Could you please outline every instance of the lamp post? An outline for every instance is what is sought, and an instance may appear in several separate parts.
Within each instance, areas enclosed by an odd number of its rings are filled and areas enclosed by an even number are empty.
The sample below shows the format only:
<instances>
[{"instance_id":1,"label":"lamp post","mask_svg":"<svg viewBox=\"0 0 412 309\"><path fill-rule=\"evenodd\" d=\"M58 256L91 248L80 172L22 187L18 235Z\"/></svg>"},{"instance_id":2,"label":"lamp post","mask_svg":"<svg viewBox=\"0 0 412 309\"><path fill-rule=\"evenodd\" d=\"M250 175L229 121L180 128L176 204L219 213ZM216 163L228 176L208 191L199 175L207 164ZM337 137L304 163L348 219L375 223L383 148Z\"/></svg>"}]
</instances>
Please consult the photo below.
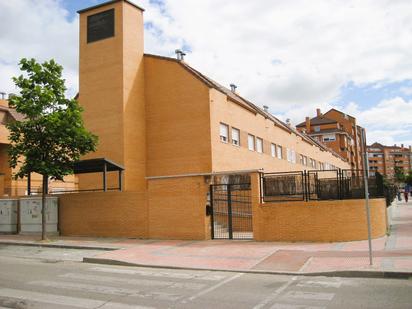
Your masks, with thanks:
<instances>
[{"instance_id":1,"label":"lamp post","mask_svg":"<svg viewBox=\"0 0 412 309\"><path fill-rule=\"evenodd\" d=\"M364 149L363 171L364 180L365 194L365 206L367 221L368 240L369 252L369 259L370 265L373 265L372 249L371 234L371 222L370 217L369 200L368 179L368 173L369 175L368 166L368 156L366 147L364 147L366 138L365 135L365 130L362 130L362 146Z\"/></svg>"}]
</instances>

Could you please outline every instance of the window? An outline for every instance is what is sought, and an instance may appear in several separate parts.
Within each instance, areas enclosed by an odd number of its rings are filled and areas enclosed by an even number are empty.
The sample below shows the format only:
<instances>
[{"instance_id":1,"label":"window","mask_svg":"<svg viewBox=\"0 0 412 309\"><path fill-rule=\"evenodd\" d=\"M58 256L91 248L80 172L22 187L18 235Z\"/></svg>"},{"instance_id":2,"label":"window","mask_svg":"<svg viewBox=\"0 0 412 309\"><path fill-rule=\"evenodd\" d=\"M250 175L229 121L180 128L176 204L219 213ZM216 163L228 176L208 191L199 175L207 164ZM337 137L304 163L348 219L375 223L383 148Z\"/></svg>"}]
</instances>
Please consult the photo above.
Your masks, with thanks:
<instances>
[{"instance_id":1,"label":"window","mask_svg":"<svg viewBox=\"0 0 412 309\"><path fill-rule=\"evenodd\" d=\"M307 163L307 157L305 156L303 156L303 165L305 165L306 167Z\"/></svg>"},{"instance_id":2,"label":"window","mask_svg":"<svg viewBox=\"0 0 412 309\"><path fill-rule=\"evenodd\" d=\"M292 163L296 163L296 155L295 151L288 148L287 149L287 161L291 162Z\"/></svg>"},{"instance_id":3,"label":"window","mask_svg":"<svg viewBox=\"0 0 412 309\"><path fill-rule=\"evenodd\" d=\"M220 139L222 142L227 143L228 141L228 135L229 129L228 125L221 123L220 124Z\"/></svg>"},{"instance_id":4,"label":"window","mask_svg":"<svg viewBox=\"0 0 412 309\"><path fill-rule=\"evenodd\" d=\"M300 164L303 165L304 163L303 155L300 155Z\"/></svg>"},{"instance_id":5,"label":"window","mask_svg":"<svg viewBox=\"0 0 412 309\"><path fill-rule=\"evenodd\" d=\"M331 141L336 141L336 137L335 134L328 134L323 136L323 140L324 142Z\"/></svg>"},{"instance_id":6,"label":"window","mask_svg":"<svg viewBox=\"0 0 412 309\"><path fill-rule=\"evenodd\" d=\"M256 150L255 149L255 137L252 135L248 134L248 149L252 151Z\"/></svg>"},{"instance_id":7,"label":"window","mask_svg":"<svg viewBox=\"0 0 412 309\"><path fill-rule=\"evenodd\" d=\"M271 155L272 157L276 157L276 145L272 143L271 146Z\"/></svg>"},{"instance_id":8,"label":"window","mask_svg":"<svg viewBox=\"0 0 412 309\"><path fill-rule=\"evenodd\" d=\"M315 132L320 132L320 126L315 126L314 129Z\"/></svg>"},{"instance_id":9,"label":"window","mask_svg":"<svg viewBox=\"0 0 412 309\"><path fill-rule=\"evenodd\" d=\"M278 145L276 151L277 149L277 157L278 159L282 159L282 146Z\"/></svg>"},{"instance_id":10,"label":"window","mask_svg":"<svg viewBox=\"0 0 412 309\"><path fill-rule=\"evenodd\" d=\"M232 129L232 144L236 146L240 146L240 133L239 129L233 128Z\"/></svg>"},{"instance_id":11,"label":"window","mask_svg":"<svg viewBox=\"0 0 412 309\"><path fill-rule=\"evenodd\" d=\"M313 167L313 159L309 158L309 166L312 167Z\"/></svg>"},{"instance_id":12,"label":"window","mask_svg":"<svg viewBox=\"0 0 412 309\"><path fill-rule=\"evenodd\" d=\"M263 141L262 139L257 137L256 140L256 151L259 153L263 153Z\"/></svg>"}]
</instances>

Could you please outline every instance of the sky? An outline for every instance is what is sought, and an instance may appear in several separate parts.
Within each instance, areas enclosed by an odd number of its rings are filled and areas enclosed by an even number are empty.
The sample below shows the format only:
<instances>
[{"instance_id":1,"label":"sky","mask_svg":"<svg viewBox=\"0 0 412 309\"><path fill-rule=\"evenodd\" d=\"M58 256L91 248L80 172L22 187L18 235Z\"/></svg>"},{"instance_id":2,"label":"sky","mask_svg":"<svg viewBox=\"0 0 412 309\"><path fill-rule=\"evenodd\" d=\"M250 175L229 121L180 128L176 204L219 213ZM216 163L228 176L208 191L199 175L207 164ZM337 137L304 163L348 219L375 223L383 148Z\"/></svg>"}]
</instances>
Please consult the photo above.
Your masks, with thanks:
<instances>
[{"instance_id":1,"label":"sky","mask_svg":"<svg viewBox=\"0 0 412 309\"><path fill-rule=\"evenodd\" d=\"M174 57L175 48L183 49L187 54L184 61L225 86L236 83L238 93L259 106L268 105L271 113L284 121L289 118L294 125L304 121L306 116L315 117L317 107L325 112L331 108L336 108L357 118L358 124L366 128L368 144L378 142L388 145L399 144L412 145L412 0L404 0L224 0L131 0L145 9L145 52ZM77 94L78 87L78 17L76 11L106 1L100 0L0 0L0 92L16 92L10 77L19 75L18 62L23 57L33 57L41 61L53 58L64 67L64 74L69 95Z\"/></svg>"}]
</instances>

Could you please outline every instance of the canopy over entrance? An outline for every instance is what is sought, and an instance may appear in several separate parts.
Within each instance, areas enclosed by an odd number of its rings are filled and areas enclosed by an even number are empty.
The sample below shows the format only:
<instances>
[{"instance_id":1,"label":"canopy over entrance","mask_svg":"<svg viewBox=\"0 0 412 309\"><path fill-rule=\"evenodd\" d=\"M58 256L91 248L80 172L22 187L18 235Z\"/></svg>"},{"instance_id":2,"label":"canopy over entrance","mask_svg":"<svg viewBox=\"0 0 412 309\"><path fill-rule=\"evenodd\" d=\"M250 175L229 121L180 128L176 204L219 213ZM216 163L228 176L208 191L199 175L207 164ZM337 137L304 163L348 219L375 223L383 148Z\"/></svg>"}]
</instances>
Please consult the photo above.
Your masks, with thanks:
<instances>
[{"instance_id":1,"label":"canopy over entrance","mask_svg":"<svg viewBox=\"0 0 412 309\"><path fill-rule=\"evenodd\" d=\"M107 191L107 172L118 172L118 188L114 188L116 190L123 191L122 175L124 167L112 161L105 158L95 158L93 159L88 159L75 162L73 166L74 174L97 173L102 173L103 191ZM27 187L28 195L31 195L31 176L29 173ZM95 189L93 190L84 190L87 191L99 191L102 189ZM78 191L83 191L81 190L75 190ZM109 190L114 190L112 188Z\"/></svg>"},{"instance_id":2,"label":"canopy over entrance","mask_svg":"<svg viewBox=\"0 0 412 309\"><path fill-rule=\"evenodd\" d=\"M73 171L74 169L74 174L97 173L102 173L103 179L103 191L107 191L107 178L106 176L107 172L117 171L119 176L118 179L119 186L118 189L122 192L122 172L124 171L124 167L112 161L105 158L97 158L93 159L82 160L74 163Z\"/></svg>"}]
</instances>

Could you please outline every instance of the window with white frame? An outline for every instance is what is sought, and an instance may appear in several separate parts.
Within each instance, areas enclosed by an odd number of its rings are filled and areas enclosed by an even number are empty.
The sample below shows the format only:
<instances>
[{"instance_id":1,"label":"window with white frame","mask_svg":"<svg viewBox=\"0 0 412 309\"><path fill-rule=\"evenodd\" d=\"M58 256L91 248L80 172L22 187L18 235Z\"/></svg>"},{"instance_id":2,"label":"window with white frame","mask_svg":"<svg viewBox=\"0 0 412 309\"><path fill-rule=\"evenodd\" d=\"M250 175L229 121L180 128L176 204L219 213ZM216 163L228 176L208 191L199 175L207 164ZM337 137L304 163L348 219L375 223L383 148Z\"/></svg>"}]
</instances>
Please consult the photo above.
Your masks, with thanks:
<instances>
[{"instance_id":1,"label":"window with white frame","mask_svg":"<svg viewBox=\"0 0 412 309\"><path fill-rule=\"evenodd\" d=\"M300 164L303 165L303 155L300 155Z\"/></svg>"},{"instance_id":2,"label":"window with white frame","mask_svg":"<svg viewBox=\"0 0 412 309\"><path fill-rule=\"evenodd\" d=\"M288 162L292 162L292 150L288 148L286 150L287 156L287 160Z\"/></svg>"},{"instance_id":3,"label":"window with white frame","mask_svg":"<svg viewBox=\"0 0 412 309\"><path fill-rule=\"evenodd\" d=\"M325 142L332 141L336 141L336 137L335 134L328 134L323 136L323 141Z\"/></svg>"},{"instance_id":4,"label":"window with white frame","mask_svg":"<svg viewBox=\"0 0 412 309\"><path fill-rule=\"evenodd\" d=\"M291 150L291 161L292 163L296 163L296 154L294 150Z\"/></svg>"},{"instance_id":5,"label":"window with white frame","mask_svg":"<svg viewBox=\"0 0 412 309\"><path fill-rule=\"evenodd\" d=\"M271 155L272 157L276 157L276 145L272 143L271 146Z\"/></svg>"},{"instance_id":6,"label":"window with white frame","mask_svg":"<svg viewBox=\"0 0 412 309\"><path fill-rule=\"evenodd\" d=\"M313 159L311 158L309 158L309 166L312 167L313 167Z\"/></svg>"},{"instance_id":7,"label":"window with white frame","mask_svg":"<svg viewBox=\"0 0 412 309\"><path fill-rule=\"evenodd\" d=\"M303 165L306 166L307 164L307 156L303 156Z\"/></svg>"},{"instance_id":8,"label":"window with white frame","mask_svg":"<svg viewBox=\"0 0 412 309\"><path fill-rule=\"evenodd\" d=\"M248 134L248 149L252 151L256 150L255 149L255 137L252 135Z\"/></svg>"},{"instance_id":9,"label":"window with white frame","mask_svg":"<svg viewBox=\"0 0 412 309\"><path fill-rule=\"evenodd\" d=\"M314 129L315 132L320 132L320 126L315 126Z\"/></svg>"},{"instance_id":10,"label":"window with white frame","mask_svg":"<svg viewBox=\"0 0 412 309\"><path fill-rule=\"evenodd\" d=\"M278 159L282 159L282 146L278 145L277 146L276 148L277 152L277 157Z\"/></svg>"},{"instance_id":11,"label":"window with white frame","mask_svg":"<svg viewBox=\"0 0 412 309\"><path fill-rule=\"evenodd\" d=\"M227 143L228 141L229 132L229 128L228 125L221 123L220 124L220 141L225 142L223 143Z\"/></svg>"},{"instance_id":12,"label":"window with white frame","mask_svg":"<svg viewBox=\"0 0 412 309\"><path fill-rule=\"evenodd\" d=\"M257 137L256 140L256 151L259 153L263 153L263 140L261 138Z\"/></svg>"},{"instance_id":13,"label":"window with white frame","mask_svg":"<svg viewBox=\"0 0 412 309\"><path fill-rule=\"evenodd\" d=\"M236 146L240 146L240 130L235 128L232 128L232 136L231 134L232 140L232 144Z\"/></svg>"}]
</instances>

